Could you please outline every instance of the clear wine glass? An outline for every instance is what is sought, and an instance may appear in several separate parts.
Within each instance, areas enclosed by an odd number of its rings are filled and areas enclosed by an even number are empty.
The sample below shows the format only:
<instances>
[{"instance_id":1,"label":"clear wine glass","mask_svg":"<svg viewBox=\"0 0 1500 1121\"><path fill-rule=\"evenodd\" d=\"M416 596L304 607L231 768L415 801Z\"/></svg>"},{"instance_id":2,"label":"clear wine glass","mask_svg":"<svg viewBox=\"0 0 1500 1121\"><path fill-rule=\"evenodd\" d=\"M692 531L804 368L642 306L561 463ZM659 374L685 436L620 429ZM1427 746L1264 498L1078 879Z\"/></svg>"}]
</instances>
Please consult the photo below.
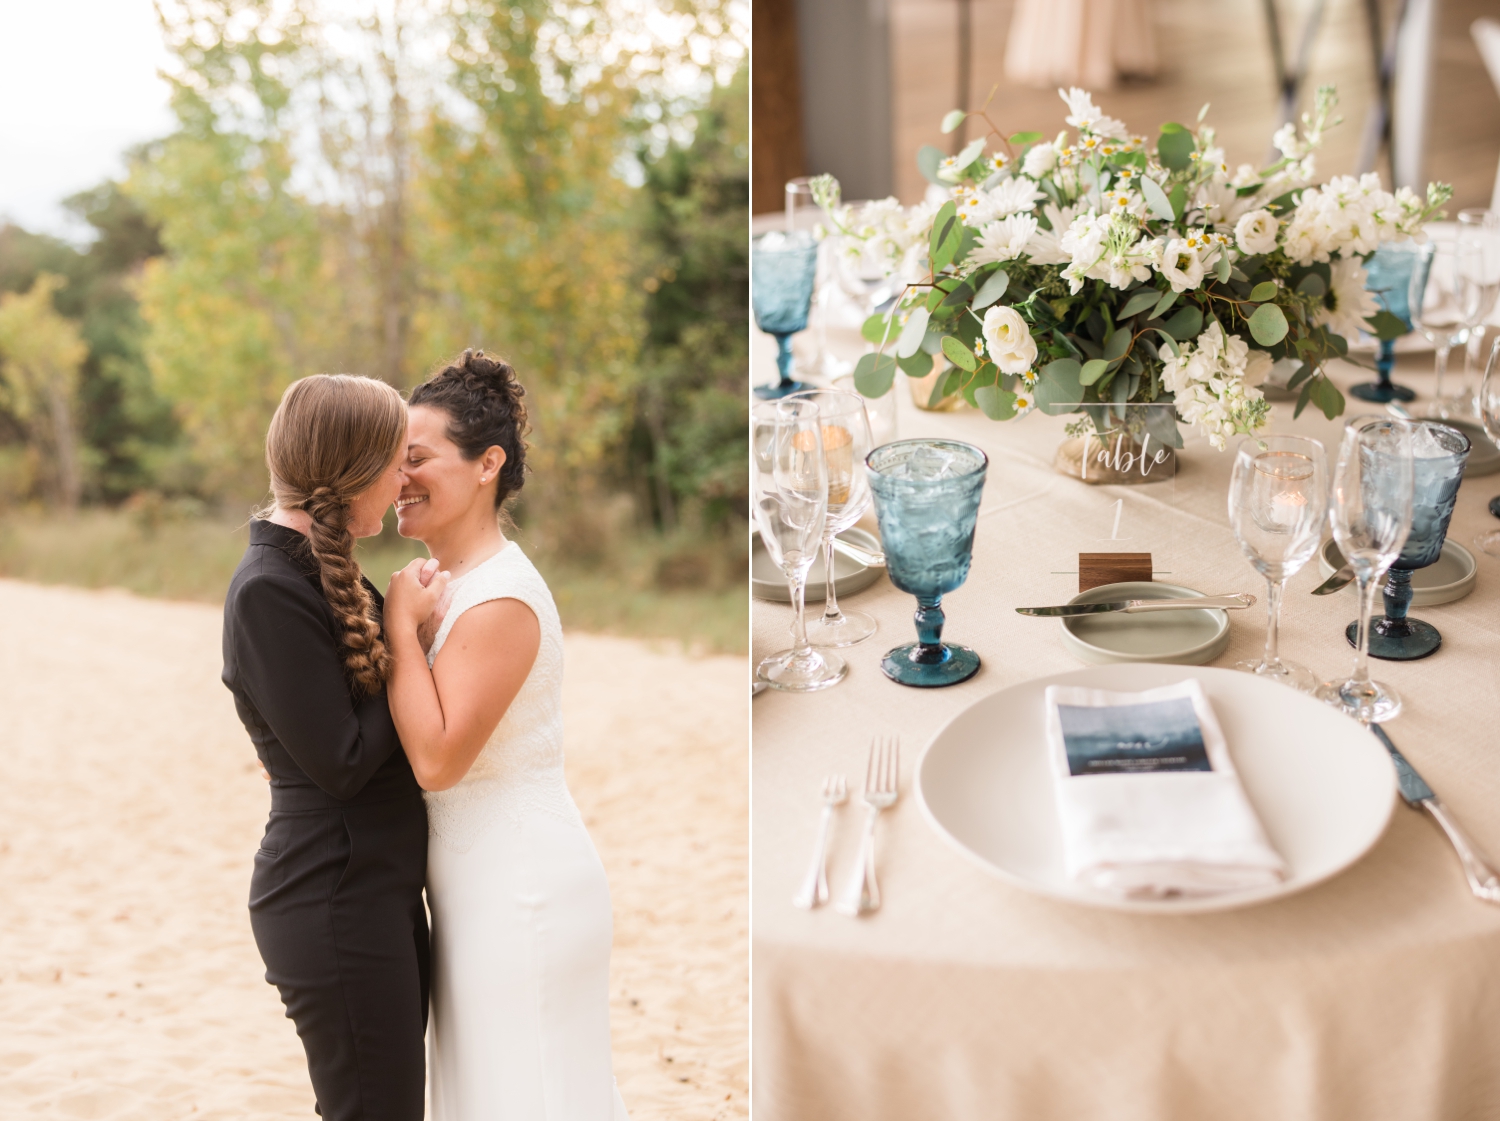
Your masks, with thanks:
<instances>
[{"instance_id":1,"label":"clear wine glass","mask_svg":"<svg viewBox=\"0 0 1500 1121\"><path fill-rule=\"evenodd\" d=\"M1435 379L1432 402L1425 414L1436 419L1446 419L1452 413L1452 403L1442 390L1451 348L1467 341L1470 308L1465 305L1478 297L1460 274L1457 239L1434 239L1419 247L1417 262L1412 272L1409 309L1413 326L1435 346Z\"/></svg>"},{"instance_id":2,"label":"clear wine glass","mask_svg":"<svg viewBox=\"0 0 1500 1121\"><path fill-rule=\"evenodd\" d=\"M1330 509L1333 533L1341 553L1354 570L1359 593L1360 611L1356 639L1357 654L1352 676L1347 680L1325 682L1315 695L1364 723L1383 722L1394 718L1401 710L1401 699L1392 688L1369 678L1370 625L1379 578L1399 556L1411 529L1413 497L1412 429L1410 423L1402 419L1362 417L1347 424L1332 478Z\"/></svg>"},{"instance_id":3,"label":"clear wine glass","mask_svg":"<svg viewBox=\"0 0 1500 1121\"><path fill-rule=\"evenodd\" d=\"M1493 310L1500 295L1500 214L1488 209L1472 208L1459 211L1458 234L1460 250L1460 271L1464 280L1472 289L1464 303L1471 314L1466 320L1468 334L1459 399L1464 414L1474 412L1476 400L1471 371L1479 361L1487 328L1485 322Z\"/></svg>"},{"instance_id":4,"label":"clear wine glass","mask_svg":"<svg viewBox=\"0 0 1500 1121\"><path fill-rule=\"evenodd\" d=\"M838 605L835 584L834 537L853 526L871 506L871 494L864 460L874 446L871 427L861 396L832 388L801 392L788 400L809 400L818 407L821 426L821 436L828 477L828 509L823 536L823 551L826 573L824 614L808 626L808 639L814 646L841 647L857 644L876 632L876 619L861 611L843 612Z\"/></svg>"},{"instance_id":5,"label":"clear wine glass","mask_svg":"<svg viewBox=\"0 0 1500 1121\"><path fill-rule=\"evenodd\" d=\"M1491 347L1478 392L1479 413L1485 432L1494 443L1500 446L1500 337L1497 337ZM1500 556L1500 530L1494 530L1475 537L1475 545L1490 556ZM1500 518L1500 495L1490 500L1489 511Z\"/></svg>"},{"instance_id":6,"label":"clear wine glass","mask_svg":"<svg viewBox=\"0 0 1500 1121\"><path fill-rule=\"evenodd\" d=\"M807 640L804 605L806 577L821 544L827 516L828 479L817 405L807 400L787 399L755 405L751 415L751 496L755 522L768 555L785 573L794 612L793 647L765 658L757 668L757 678L775 689L805 693L834 685L846 675L846 665L839 655L814 649Z\"/></svg>"},{"instance_id":7,"label":"clear wine glass","mask_svg":"<svg viewBox=\"0 0 1500 1121\"><path fill-rule=\"evenodd\" d=\"M1264 653L1260 658L1237 663L1234 668L1283 683L1310 694L1319 683L1309 668L1279 658L1279 616L1285 584L1316 553L1327 508L1328 476L1325 450L1320 442L1303 436L1248 436L1238 445L1229 494L1229 515L1235 537L1252 565L1266 579L1268 596L1268 627Z\"/></svg>"}]
</instances>

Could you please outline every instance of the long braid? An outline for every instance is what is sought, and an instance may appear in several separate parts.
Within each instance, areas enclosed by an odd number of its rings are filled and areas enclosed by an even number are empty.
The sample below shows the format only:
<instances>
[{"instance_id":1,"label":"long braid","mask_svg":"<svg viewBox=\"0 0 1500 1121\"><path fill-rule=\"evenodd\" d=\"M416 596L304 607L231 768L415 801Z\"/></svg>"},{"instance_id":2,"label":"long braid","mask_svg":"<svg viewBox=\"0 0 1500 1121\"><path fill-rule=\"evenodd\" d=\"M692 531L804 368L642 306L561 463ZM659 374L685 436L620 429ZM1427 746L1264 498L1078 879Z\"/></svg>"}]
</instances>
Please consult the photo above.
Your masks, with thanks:
<instances>
[{"instance_id":1,"label":"long braid","mask_svg":"<svg viewBox=\"0 0 1500 1121\"><path fill-rule=\"evenodd\" d=\"M347 528L351 507L328 487L318 487L303 507L312 519L308 537L312 553L318 562L321 585L340 625L345 668L357 693L370 696L379 693L390 673L392 658L376 620L373 599L360 579L360 569L353 556L354 538Z\"/></svg>"}]
</instances>

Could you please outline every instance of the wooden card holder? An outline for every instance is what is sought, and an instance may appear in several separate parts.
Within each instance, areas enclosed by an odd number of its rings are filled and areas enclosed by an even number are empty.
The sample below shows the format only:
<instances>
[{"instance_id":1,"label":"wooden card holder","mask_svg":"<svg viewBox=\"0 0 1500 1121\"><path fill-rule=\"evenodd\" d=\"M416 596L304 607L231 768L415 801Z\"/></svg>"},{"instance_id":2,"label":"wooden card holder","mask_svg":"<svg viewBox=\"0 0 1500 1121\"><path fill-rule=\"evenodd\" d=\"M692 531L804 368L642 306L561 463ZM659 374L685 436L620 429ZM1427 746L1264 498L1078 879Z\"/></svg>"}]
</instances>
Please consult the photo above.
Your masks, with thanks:
<instances>
[{"instance_id":1,"label":"wooden card holder","mask_svg":"<svg viewBox=\"0 0 1500 1121\"><path fill-rule=\"evenodd\" d=\"M1084 592L1100 585L1131 581L1149 581L1153 579L1152 557L1151 553L1079 553L1079 593Z\"/></svg>"}]
</instances>

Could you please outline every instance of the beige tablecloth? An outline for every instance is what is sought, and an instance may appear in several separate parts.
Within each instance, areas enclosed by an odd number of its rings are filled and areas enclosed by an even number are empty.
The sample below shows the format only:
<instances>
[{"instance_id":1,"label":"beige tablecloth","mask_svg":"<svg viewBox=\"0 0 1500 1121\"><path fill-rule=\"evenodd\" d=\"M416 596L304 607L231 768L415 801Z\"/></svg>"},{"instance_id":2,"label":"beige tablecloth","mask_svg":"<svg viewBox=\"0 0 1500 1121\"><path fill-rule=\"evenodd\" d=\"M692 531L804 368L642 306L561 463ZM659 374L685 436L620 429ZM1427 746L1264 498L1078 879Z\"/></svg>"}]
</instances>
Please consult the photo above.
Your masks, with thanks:
<instances>
[{"instance_id":1,"label":"beige tablecloth","mask_svg":"<svg viewBox=\"0 0 1500 1121\"><path fill-rule=\"evenodd\" d=\"M942 435L976 443L992 457L969 581L945 600L948 638L973 646L985 659L979 675L961 686L924 692L889 683L877 668L882 651L913 636L913 600L882 580L847 602L878 617L880 633L848 651L848 679L818 695L764 694L753 703L753 1107L757 1121L1239 1121L1446 1121L1500 1117L1500 909L1470 896L1453 853L1428 818L1398 804L1383 840L1357 865L1322 885L1270 905L1203 916L1154 917L1090 909L1039 898L992 878L941 841L924 820L909 786L916 759L937 727L982 696L1023 679L1078 668L1051 621L1018 617L1014 605L1064 602L1076 590L1077 551L1152 551L1159 577L1211 592L1265 589L1234 543L1224 508L1232 457L1191 438L1175 484L1093 489L1051 471L1064 420L1037 415L998 425L977 413L919 414L899 384L901 436ZM1478 587L1463 601L1413 612L1441 628L1445 645L1427 661L1374 664L1407 701L1390 734L1489 854L1500 854L1500 560L1481 555ZM878 854L884 909L857 922L826 908L804 913L790 904L811 853L820 776L834 771L862 777L868 741L877 731L902 737L902 801L882 819ZM1342 631L1357 609L1352 594L1309 596L1321 577L1314 562L1290 582L1282 622L1282 651L1328 677L1348 672L1353 660ZM1500 489L1500 474L1464 483L1449 533L1462 543L1497 525L1484 506ZM752 648L756 659L787 645L788 607L757 601ZM1216 666L1255 654L1265 639L1260 607L1233 616L1231 644ZM1313 434L1335 451L1340 426L1277 404L1272 429ZM860 817L844 813L830 860L836 892L852 869ZM1108 543L1117 500L1128 541ZM754 369L766 381L764 340L755 340ZM1344 367L1346 383L1369 375Z\"/></svg>"}]
</instances>

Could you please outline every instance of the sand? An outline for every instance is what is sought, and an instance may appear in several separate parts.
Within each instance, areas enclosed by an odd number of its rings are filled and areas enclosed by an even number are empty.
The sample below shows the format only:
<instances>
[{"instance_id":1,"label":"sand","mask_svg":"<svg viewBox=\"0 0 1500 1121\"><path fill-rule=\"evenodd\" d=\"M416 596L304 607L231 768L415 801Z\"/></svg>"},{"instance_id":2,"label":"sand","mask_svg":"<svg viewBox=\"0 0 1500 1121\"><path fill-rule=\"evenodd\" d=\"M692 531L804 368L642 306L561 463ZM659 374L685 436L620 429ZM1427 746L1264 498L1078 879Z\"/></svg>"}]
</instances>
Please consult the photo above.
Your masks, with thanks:
<instances>
[{"instance_id":1,"label":"sand","mask_svg":"<svg viewBox=\"0 0 1500 1121\"><path fill-rule=\"evenodd\" d=\"M232 1118L238 1121L314 1117L301 1047L255 952L245 907L251 863L270 800L219 674L220 613L216 608L0 580L0 1006L0 1116L127 1119ZM611 1006L616 1076L634 1121L748 1117L747 701L743 658L688 656L632 640L569 634L565 699L569 782L609 874L614 906Z\"/></svg>"}]
</instances>

